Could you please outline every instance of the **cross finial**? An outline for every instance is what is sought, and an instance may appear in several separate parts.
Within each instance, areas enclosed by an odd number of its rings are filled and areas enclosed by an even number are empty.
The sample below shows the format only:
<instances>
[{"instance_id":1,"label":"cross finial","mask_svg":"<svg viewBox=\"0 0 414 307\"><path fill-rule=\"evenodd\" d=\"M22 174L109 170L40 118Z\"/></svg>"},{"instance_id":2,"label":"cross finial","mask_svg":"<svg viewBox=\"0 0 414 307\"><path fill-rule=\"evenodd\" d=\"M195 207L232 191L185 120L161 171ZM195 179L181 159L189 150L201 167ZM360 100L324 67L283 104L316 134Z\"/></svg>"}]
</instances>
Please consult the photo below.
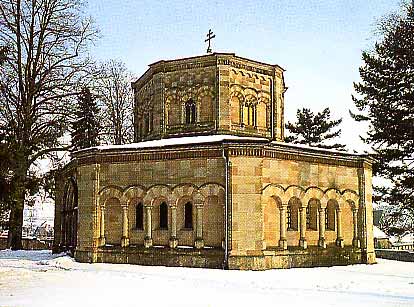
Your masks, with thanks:
<instances>
[{"instance_id":1,"label":"cross finial","mask_svg":"<svg viewBox=\"0 0 414 307\"><path fill-rule=\"evenodd\" d=\"M210 28L209 31L207 34L207 39L205 39L205 42L209 42L208 43L207 53L212 53L211 46L211 41L214 37L215 39L215 35L211 30Z\"/></svg>"}]
</instances>

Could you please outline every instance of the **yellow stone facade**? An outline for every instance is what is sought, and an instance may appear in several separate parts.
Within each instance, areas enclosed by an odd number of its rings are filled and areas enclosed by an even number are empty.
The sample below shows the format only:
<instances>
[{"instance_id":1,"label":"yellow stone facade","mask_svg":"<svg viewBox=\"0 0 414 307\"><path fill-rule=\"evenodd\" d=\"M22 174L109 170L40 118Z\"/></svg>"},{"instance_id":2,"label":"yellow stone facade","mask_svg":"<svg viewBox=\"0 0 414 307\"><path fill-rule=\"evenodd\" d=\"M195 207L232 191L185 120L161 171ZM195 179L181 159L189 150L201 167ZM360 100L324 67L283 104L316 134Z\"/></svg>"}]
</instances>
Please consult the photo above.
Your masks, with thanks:
<instances>
[{"instance_id":1,"label":"yellow stone facade","mask_svg":"<svg viewBox=\"0 0 414 307\"><path fill-rule=\"evenodd\" d=\"M282 68L238 57L233 54L213 54L199 57L153 63L142 77L132 84L135 92L135 143L122 146L105 146L87 149L74 153L72 161L56 176L57 187L55 217L55 250L72 249L77 260L85 262L103 262L261 270L273 268L305 267L357 263L376 263L373 244L371 162L370 157L291 145L283 142L284 127L283 108L285 87Z\"/></svg>"},{"instance_id":2,"label":"yellow stone facade","mask_svg":"<svg viewBox=\"0 0 414 307\"><path fill-rule=\"evenodd\" d=\"M204 56L168 61L160 61L152 64L145 74L132 84L135 94L135 142L177 136L189 136L211 134L230 134L244 136L259 136L282 141L284 124L283 111L285 87L283 75L284 69L277 65L270 65L238 57L233 54L215 54ZM186 117L186 104L195 104L194 116Z\"/></svg>"}]
</instances>

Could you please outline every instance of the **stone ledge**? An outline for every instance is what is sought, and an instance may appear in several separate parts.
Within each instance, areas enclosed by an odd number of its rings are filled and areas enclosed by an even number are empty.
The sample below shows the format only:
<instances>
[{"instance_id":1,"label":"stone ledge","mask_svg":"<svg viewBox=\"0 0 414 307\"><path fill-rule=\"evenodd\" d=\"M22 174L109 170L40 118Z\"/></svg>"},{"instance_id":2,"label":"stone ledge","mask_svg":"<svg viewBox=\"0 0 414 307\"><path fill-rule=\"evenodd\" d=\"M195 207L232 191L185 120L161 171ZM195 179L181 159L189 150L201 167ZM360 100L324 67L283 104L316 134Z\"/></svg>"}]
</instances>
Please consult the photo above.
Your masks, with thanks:
<instances>
[{"instance_id":1,"label":"stone ledge","mask_svg":"<svg viewBox=\"0 0 414 307\"><path fill-rule=\"evenodd\" d=\"M105 247L94 250L77 250L75 253L75 260L82 262L112 263L165 266L208 268L223 268L224 260L224 250L213 248L199 250L194 248L176 248L176 249L157 247L150 248L136 247ZM366 263L361 250L351 247L340 248L334 247L326 249L321 249L313 246L306 250L297 249L283 250L266 250L257 255L243 256L237 256L233 255L229 256L228 268L235 270L264 270L278 268L310 267L357 264Z\"/></svg>"},{"instance_id":2,"label":"stone ledge","mask_svg":"<svg viewBox=\"0 0 414 307\"><path fill-rule=\"evenodd\" d=\"M270 250L265 250L262 255L252 256L229 256L229 269L250 270L264 270L276 268L292 268L307 267L328 266L339 265L360 264L364 263L362 256L361 250L350 247L340 248L333 247L327 249L323 249L316 247L310 247L306 250L300 249L296 249L282 250L278 249Z\"/></svg>"},{"instance_id":3,"label":"stone ledge","mask_svg":"<svg viewBox=\"0 0 414 307\"><path fill-rule=\"evenodd\" d=\"M212 249L178 248L172 249L167 247L163 248L155 247L150 248L138 247L128 247L124 248L118 247L104 247L94 251L82 250L75 251L75 259L80 262L85 262L90 263L94 262L99 263L109 263L132 264L156 266L196 267L201 268L222 268L224 261L224 251L221 249Z\"/></svg>"}]
</instances>

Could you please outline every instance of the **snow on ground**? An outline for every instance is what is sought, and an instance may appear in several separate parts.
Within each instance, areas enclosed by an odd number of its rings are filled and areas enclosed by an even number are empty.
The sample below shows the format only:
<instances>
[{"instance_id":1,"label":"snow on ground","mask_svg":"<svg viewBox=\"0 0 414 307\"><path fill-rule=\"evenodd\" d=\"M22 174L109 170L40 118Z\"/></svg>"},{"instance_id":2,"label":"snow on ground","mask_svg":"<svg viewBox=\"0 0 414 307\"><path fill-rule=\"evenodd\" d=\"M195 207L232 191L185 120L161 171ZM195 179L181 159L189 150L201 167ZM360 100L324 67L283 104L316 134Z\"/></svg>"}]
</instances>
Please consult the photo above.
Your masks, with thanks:
<instances>
[{"instance_id":1,"label":"snow on ground","mask_svg":"<svg viewBox=\"0 0 414 307\"><path fill-rule=\"evenodd\" d=\"M381 229L374 225L373 228L373 232L374 238L379 239L385 239L389 237L381 230Z\"/></svg>"},{"instance_id":2,"label":"snow on ground","mask_svg":"<svg viewBox=\"0 0 414 307\"><path fill-rule=\"evenodd\" d=\"M110 264L91 264L77 263L71 258L62 254L53 256L49 251L15 251L0 251L0 307L20 306L42 307L53 306L123 306L190 306L318 306L370 306L381 307L414 306L414 263L409 263L378 259L377 265L360 265L317 268L261 271L230 271L207 269L181 268Z\"/></svg>"}]
</instances>

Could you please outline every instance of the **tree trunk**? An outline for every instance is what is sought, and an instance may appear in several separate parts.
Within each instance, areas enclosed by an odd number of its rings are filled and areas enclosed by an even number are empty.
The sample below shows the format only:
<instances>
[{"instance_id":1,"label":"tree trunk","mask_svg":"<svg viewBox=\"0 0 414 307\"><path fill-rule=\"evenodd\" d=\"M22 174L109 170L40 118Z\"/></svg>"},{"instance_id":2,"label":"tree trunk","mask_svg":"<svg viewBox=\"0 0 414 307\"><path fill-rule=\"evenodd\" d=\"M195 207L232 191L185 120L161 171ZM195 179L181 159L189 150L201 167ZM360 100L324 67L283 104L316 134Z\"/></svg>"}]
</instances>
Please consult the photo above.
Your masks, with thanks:
<instances>
[{"instance_id":1,"label":"tree trunk","mask_svg":"<svg viewBox=\"0 0 414 307\"><path fill-rule=\"evenodd\" d=\"M10 215L9 223L8 242L8 248L11 248L13 250L18 250L23 249L22 242L22 234L23 218L24 198L19 197L19 199L16 204L12 207Z\"/></svg>"},{"instance_id":2,"label":"tree trunk","mask_svg":"<svg viewBox=\"0 0 414 307\"><path fill-rule=\"evenodd\" d=\"M11 248L13 250L19 250L23 248L22 243L22 237L23 215L26 192L27 176L28 164L26 157L20 160L19 167L16 171L16 178L14 184L16 189L15 200L12 205L10 217L9 221L8 244L8 248ZM17 159L18 154L16 154L16 160Z\"/></svg>"}]
</instances>

